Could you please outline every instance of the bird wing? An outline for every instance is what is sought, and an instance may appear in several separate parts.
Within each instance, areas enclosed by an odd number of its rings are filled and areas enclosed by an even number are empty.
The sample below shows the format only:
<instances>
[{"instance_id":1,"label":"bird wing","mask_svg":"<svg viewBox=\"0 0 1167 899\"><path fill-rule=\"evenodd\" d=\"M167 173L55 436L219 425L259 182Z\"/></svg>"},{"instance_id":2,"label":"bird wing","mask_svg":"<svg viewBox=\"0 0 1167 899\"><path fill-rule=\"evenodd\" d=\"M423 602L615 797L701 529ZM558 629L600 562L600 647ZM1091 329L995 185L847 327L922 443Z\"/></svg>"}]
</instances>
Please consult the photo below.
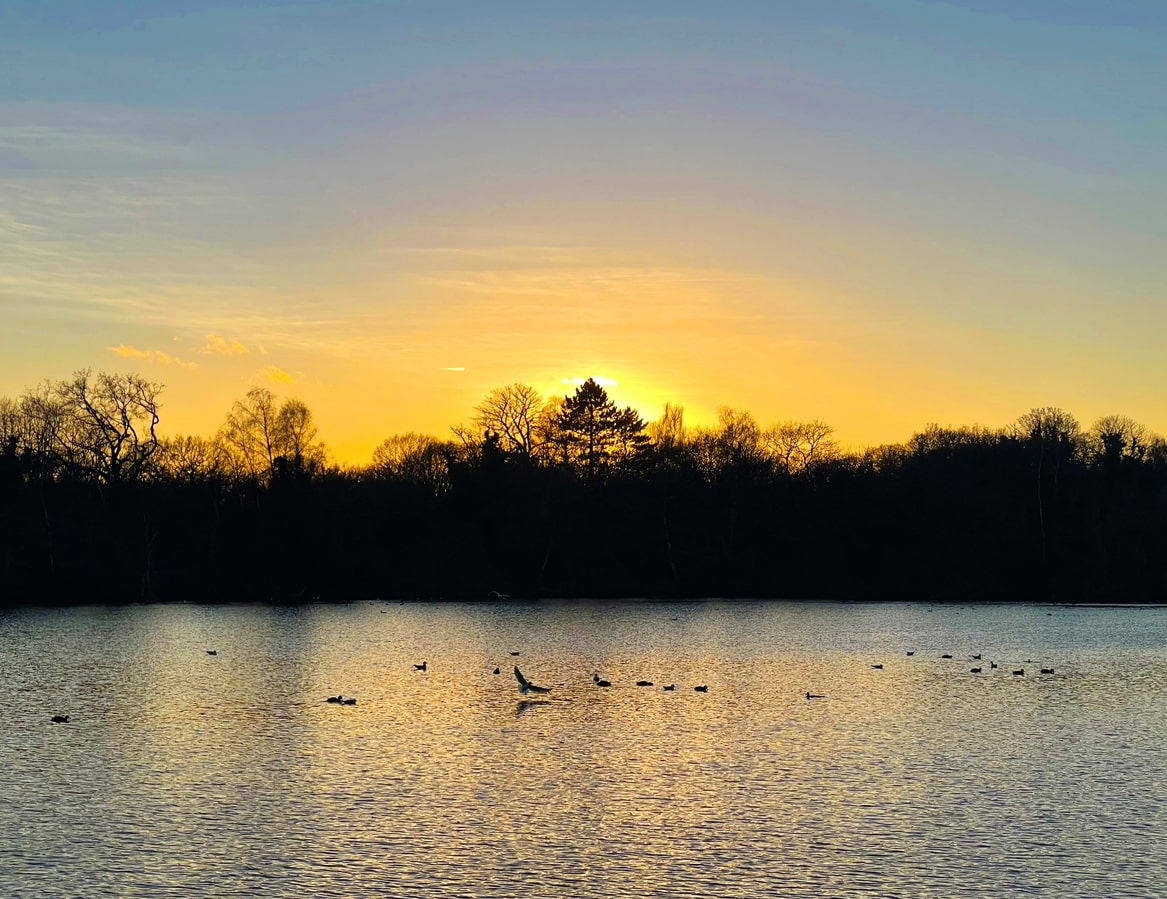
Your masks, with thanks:
<instances>
[{"instance_id":1,"label":"bird wing","mask_svg":"<svg viewBox=\"0 0 1167 899\"><path fill-rule=\"evenodd\" d=\"M517 680L521 687L527 687L529 683L516 665L514 668L514 673Z\"/></svg>"}]
</instances>

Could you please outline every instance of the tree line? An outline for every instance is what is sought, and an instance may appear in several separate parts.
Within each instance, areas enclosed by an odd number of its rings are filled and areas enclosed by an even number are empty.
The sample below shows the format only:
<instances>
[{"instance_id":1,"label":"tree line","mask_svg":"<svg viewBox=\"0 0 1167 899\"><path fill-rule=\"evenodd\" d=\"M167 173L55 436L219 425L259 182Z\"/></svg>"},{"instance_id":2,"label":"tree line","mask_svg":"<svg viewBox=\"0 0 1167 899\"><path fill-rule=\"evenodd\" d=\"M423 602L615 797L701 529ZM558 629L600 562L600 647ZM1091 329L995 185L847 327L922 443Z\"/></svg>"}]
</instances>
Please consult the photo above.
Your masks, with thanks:
<instances>
[{"instance_id":1,"label":"tree line","mask_svg":"<svg viewBox=\"0 0 1167 899\"><path fill-rule=\"evenodd\" d=\"M669 404L655 422L616 404L593 378L563 397L545 397L524 383L493 388L446 440L411 432L387 437L367 465L346 468L331 461L306 404L256 386L231 405L214 436L164 436L159 433L161 385L137 375L81 372L0 400L0 604L157 600L297 600L402 597L478 599L495 589L516 596L764 596L806 598L1159 602L1167 593L1167 441L1126 416L1107 415L1085 428L1065 409L1034 408L1003 428L927 426L902 443L847 450L824 421L785 421L763 426L749 411L723 407L714 426L687 426L682 406Z\"/></svg>"}]
</instances>

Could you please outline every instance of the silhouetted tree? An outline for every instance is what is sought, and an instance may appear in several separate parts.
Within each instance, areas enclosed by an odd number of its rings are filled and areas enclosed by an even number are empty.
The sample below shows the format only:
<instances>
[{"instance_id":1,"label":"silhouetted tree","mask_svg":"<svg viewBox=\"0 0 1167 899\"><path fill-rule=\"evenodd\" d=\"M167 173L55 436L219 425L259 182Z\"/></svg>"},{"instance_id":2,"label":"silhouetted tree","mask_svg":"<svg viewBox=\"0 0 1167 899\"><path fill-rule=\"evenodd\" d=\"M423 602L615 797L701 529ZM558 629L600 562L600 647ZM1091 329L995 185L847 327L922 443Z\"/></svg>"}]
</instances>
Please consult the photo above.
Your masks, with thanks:
<instances>
[{"instance_id":1,"label":"silhouetted tree","mask_svg":"<svg viewBox=\"0 0 1167 899\"><path fill-rule=\"evenodd\" d=\"M492 389L476 407L473 421L480 433L492 432L497 435L500 448L506 454L531 460L546 435L546 423L541 420L544 413L544 400L538 391L525 384L515 383L506 386Z\"/></svg>"},{"instance_id":2,"label":"silhouetted tree","mask_svg":"<svg viewBox=\"0 0 1167 899\"><path fill-rule=\"evenodd\" d=\"M59 427L55 428L55 439L65 461L83 477L91 477L107 484L137 481L158 446L159 440L156 430L159 420L157 396L163 386L134 374L119 375L100 372L93 378L88 368L75 373L72 379L55 383L52 394L58 405L53 414L59 421Z\"/></svg>"},{"instance_id":3,"label":"silhouetted tree","mask_svg":"<svg viewBox=\"0 0 1167 899\"><path fill-rule=\"evenodd\" d=\"M555 422L569 460L577 466L587 481L595 481L612 468L630 460L648 441L643 420L631 407L619 409L599 384L590 378L577 388L573 396L565 397L563 406Z\"/></svg>"}]
</instances>

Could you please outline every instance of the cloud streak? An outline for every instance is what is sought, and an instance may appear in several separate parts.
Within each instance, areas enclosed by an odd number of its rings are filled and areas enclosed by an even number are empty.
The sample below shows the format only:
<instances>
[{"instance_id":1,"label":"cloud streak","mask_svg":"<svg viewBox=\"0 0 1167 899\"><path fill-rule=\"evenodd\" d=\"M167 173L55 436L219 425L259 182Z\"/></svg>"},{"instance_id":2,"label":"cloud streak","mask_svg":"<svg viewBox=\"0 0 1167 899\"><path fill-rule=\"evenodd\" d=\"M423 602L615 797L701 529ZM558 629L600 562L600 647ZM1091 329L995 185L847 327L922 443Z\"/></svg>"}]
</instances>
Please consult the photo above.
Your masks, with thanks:
<instances>
[{"instance_id":1,"label":"cloud streak","mask_svg":"<svg viewBox=\"0 0 1167 899\"><path fill-rule=\"evenodd\" d=\"M125 358L141 359L165 365L172 365L185 368L195 368L199 367L197 362L187 361L159 350L143 350L123 344L116 346L107 347L108 351L120 357Z\"/></svg>"},{"instance_id":2,"label":"cloud streak","mask_svg":"<svg viewBox=\"0 0 1167 899\"><path fill-rule=\"evenodd\" d=\"M205 335L207 341L199 351L204 354L227 355L247 355L250 351L244 344L237 340L228 340L215 334L209 333Z\"/></svg>"}]
</instances>

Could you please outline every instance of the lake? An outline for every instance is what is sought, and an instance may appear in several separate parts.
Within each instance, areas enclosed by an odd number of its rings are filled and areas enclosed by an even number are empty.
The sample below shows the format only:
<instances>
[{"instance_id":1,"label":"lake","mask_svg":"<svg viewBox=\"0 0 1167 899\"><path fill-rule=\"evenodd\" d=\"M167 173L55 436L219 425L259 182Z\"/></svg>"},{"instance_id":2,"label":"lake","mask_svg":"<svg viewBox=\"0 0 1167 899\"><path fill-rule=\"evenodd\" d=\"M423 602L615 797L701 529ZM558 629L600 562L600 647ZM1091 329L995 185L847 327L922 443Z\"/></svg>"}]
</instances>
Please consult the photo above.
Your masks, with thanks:
<instances>
[{"instance_id":1,"label":"lake","mask_svg":"<svg viewBox=\"0 0 1167 899\"><path fill-rule=\"evenodd\" d=\"M163 605L0 611L0 896L120 897L574 896L1162 897L1167 894L1167 609L706 601L693 603L359 604L286 607ZM551 693L520 695L512 667ZM352 707L323 701L338 693L358 700Z\"/></svg>"}]
</instances>

